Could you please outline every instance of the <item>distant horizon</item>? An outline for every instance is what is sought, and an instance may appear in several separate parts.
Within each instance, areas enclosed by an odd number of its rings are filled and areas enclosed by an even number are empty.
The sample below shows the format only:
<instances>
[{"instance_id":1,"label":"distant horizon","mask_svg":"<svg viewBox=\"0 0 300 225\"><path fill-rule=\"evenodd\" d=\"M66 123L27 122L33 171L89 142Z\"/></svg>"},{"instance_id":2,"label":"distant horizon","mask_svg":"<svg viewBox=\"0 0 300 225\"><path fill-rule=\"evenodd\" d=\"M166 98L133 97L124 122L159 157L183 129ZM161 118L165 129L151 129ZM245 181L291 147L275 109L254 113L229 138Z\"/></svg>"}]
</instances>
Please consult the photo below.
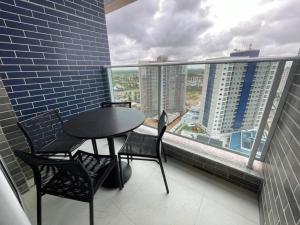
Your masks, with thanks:
<instances>
[{"instance_id":1,"label":"distant horizon","mask_svg":"<svg viewBox=\"0 0 300 225\"><path fill-rule=\"evenodd\" d=\"M188 60L172 59L165 55L159 55L152 59L146 59L136 60L138 61L134 63L119 64L120 65L124 65L126 66L127 64L129 65L136 64L138 68L139 66L139 62L156 62L157 58L162 56L168 58L168 61L166 62L175 62L176 64L176 61L181 62L194 62L196 61ZM233 53L234 52L241 52L245 51L258 50L260 51L260 49L252 49L247 48L249 49L234 49L229 52L229 54ZM214 59L230 58L230 54L226 56L212 57L200 60L198 61L203 61ZM300 48L298 54L294 55L287 55L281 57L295 57L300 56ZM266 56L260 55L254 58L272 57L274 57L275 58L279 56ZM188 65L187 63L187 66L195 66L197 67L206 64L202 64L196 65L198 64ZM158 61L157 63L159 63ZM130 68L129 66L128 68Z\"/></svg>"},{"instance_id":2,"label":"distant horizon","mask_svg":"<svg viewBox=\"0 0 300 225\"><path fill-rule=\"evenodd\" d=\"M111 68L112 70L119 71L127 71L138 70L139 68L139 66L135 67L125 67ZM200 64L198 65L186 65L187 67L187 69L204 69L205 65L206 64Z\"/></svg>"}]
</instances>

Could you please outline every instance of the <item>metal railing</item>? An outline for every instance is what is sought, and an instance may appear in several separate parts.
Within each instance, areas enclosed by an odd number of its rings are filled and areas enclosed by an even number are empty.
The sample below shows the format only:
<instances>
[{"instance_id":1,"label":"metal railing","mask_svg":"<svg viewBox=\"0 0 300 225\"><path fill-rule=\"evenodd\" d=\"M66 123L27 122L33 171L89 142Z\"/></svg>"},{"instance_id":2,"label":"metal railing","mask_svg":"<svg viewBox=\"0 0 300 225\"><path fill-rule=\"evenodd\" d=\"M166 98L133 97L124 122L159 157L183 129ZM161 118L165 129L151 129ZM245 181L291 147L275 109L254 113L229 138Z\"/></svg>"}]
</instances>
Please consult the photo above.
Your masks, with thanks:
<instances>
[{"instance_id":1,"label":"metal railing","mask_svg":"<svg viewBox=\"0 0 300 225\"><path fill-rule=\"evenodd\" d=\"M213 64L234 63L240 63L259 62L288 61L300 60L300 56L285 56L279 57L273 56L271 57L255 57L249 58L243 57L239 58L239 57L224 58L208 59L204 60L188 61L179 61L159 62L154 62L133 64L107 65L106 68L115 68L134 67L155 66L160 66L181 65L190 65Z\"/></svg>"},{"instance_id":2,"label":"metal railing","mask_svg":"<svg viewBox=\"0 0 300 225\"><path fill-rule=\"evenodd\" d=\"M267 150L282 108L290 85L291 80L295 72L294 69L294 62L300 60L300 56L289 56L285 57L266 57L244 58L237 58L233 57L224 59L216 59L196 61L184 61L162 62L153 62L136 64L118 65L106 66L109 81L112 100L115 100L115 95L114 91L115 87L114 72L115 70L122 71L122 69L134 69L138 71L138 81L139 91L142 92L140 80L141 78L141 68L157 68L155 75L157 80L156 89L158 94L157 105L157 116L167 107L164 99L165 97L165 83L169 81L164 77L168 77L176 76L176 74L166 74L166 68L172 68L180 66L188 67L203 66L204 70L203 79L204 84L201 88L202 90L207 90L208 81L204 81L205 78L210 78L209 69L212 65L216 65L218 73L216 71L218 81L220 84L220 77L224 71L220 72L220 68L223 69L231 65L235 68L247 68L251 64L255 64L255 74L252 74L252 82L253 82L259 72L261 77L267 77L271 69L263 75L264 70L259 71L258 67L263 65L263 63L274 63L269 65L269 67L276 64L276 70L271 77L272 81L267 91L267 98L263 104L264 106L260 119L259 125L253 128L255 131L255 137L250 147L249 154L246 154L236 151L237 154L248 156L249 158L247 166L251 169L255 159L260 160L264 160L264 155ZM238 98L240 103L244 89L246 88L245 79L249 74L247 74L247 69L245 69L244 74L239 75L242 80L240 85L240 89L235 97ZM203 134L206 134L196 141L204 142L202 141L207 138L211 141L205 142L207 144L218 143L218 140L214 141L214 137L210 135L209 131L205 130ZM287 64L291 65L285 84L280 84L283 74L286 70ZM226 75L228 79L227 80L231 79L228 89L232 88L232 80L236 72L233 68L231 71L232 75ZM242 129L236 129L228 133L240 132L241 142L243 137ZM283 91L278 99L278 86L284 86ZM272 105L275 100L279 102L276 110L272 109ZM228 147L214 145L221 149L225 149L234 152L236 152ZM247 107L248 107L249 92L255 85L251 83L251 88L248 89ZM215 95L212 93L213 99L207 98L204 100L206 101L210 100L217 101ZM221 87L212 85L213 89L209 91L214 93L214 90ZM268 131L265 129L271 116L271 124L269 124ZM201 98L207 94L207 91L201 94ZM233 140L233 136L230 136L229 144ZM184 115L180 115L180 120L182 121ZM262 147L262 139L264 135L264 144ZM200 109L205 106L201 102ZM224 99L228 102L229 97ZM245 108L244 113L248 110L248 108ZM234 91L228 91L229 94ZM214 108L218 108L215 104ZM147 71L145 75L147 78ZM154 76L153 74L148 76ZM209 81L214 83L215 81ZM254 90L258 91L262 90Z\"/></svg>"}]
</instances>

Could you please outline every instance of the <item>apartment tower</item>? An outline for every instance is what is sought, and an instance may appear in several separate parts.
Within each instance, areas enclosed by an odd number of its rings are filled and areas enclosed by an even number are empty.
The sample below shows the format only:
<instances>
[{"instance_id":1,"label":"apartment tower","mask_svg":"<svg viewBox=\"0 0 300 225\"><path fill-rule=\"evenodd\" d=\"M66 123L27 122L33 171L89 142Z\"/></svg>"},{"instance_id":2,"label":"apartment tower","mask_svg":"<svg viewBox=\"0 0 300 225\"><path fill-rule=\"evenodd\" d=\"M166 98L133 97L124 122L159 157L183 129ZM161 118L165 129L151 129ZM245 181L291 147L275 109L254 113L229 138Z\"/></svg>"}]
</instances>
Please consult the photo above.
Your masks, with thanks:
<instances>
[{"instance_id":1,"label":"apartment tower","mask_svg":"<svg viewBox=\"0 0 300 225\"><path fill-rule=\"evenodd\" d=\"M234 131L258 128L271 87L272 82L278 66L278 62L251 62L249 63L233 63L211 64L207 64L205 68L205 72L203 88L203 96L200 109L200 123L206 131L208 135L218 138L223 134L229 133ZM250 49L245 51L236 51L230 54L230 57L257 57L259 54L259 50L254 50Z\"/></svg>"},{"instance_id":2,"label":"apartment tower","mask_svg":"<svg viewBox=\"0 0 300 225\"><path fill-rule=\"evenodd\" d=\"M185 111L185 99L186 93L187 71L187 67L183 65L154 66L150 63L169 62L167 57L159 56L156 61L140 61L139 64L150 64L148 65L139 67L140 94L141 100L141 108L145 115L152 118L157 116L158 112L158 104L169 113L179 113L181 116ZM159 85L161 86L162 94L159 100Z\"/></svg>"}]
</instances>

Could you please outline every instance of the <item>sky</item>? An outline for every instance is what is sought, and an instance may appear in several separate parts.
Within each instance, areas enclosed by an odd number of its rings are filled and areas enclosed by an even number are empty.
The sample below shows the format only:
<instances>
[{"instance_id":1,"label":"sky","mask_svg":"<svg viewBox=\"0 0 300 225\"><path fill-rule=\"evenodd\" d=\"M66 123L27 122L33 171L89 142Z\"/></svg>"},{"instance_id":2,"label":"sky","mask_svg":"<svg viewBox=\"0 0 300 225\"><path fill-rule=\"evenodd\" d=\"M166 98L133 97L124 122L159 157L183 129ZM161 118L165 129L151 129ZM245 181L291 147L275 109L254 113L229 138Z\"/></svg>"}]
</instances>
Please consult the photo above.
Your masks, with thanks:
<instances>
[{"instance_id":1,"label":"sky","mask_svg":"<svg viewBox=\"0 0 300 225\"><path fill-rule=\"evenodd\" d=\"M251 43L253 48L261 50L260 56L274 56L297 55L300 45L300 0L138 0L118 10L106 15L111 61L112 65L132 63L136 64L140 60L152 60L161 55L167 56L172 60L197 60L218 57L228 56L233 49L247 49Z\"/></svg>"}]
</instances>

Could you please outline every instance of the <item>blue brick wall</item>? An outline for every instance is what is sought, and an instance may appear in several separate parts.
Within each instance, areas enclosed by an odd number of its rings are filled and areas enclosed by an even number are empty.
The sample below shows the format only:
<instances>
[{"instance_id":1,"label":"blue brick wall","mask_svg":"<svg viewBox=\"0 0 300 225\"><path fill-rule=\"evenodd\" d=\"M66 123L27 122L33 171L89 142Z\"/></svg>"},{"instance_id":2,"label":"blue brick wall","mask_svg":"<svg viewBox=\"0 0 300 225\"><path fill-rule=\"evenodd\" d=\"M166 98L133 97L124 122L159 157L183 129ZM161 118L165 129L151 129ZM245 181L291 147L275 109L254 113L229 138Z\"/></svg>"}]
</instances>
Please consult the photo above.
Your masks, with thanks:
<instances>
[{"instance_id":1,"label":"blue brick wall","mask_svg":"<svg viewBox=\"0 0 300 225\"><path fill-rule=\"evenodd\" d=\"M0 0L0 76L7 92L14 110L19 120L25 119L37 113L51 109L57 108L65 119L77 113L94 108L99 106L101 102L109 99L109 89L107 77L103 65L110 65L109 49L108 45L103 0L30 0L26 1L20 0Z\"/></svg>"}]
</instances>

